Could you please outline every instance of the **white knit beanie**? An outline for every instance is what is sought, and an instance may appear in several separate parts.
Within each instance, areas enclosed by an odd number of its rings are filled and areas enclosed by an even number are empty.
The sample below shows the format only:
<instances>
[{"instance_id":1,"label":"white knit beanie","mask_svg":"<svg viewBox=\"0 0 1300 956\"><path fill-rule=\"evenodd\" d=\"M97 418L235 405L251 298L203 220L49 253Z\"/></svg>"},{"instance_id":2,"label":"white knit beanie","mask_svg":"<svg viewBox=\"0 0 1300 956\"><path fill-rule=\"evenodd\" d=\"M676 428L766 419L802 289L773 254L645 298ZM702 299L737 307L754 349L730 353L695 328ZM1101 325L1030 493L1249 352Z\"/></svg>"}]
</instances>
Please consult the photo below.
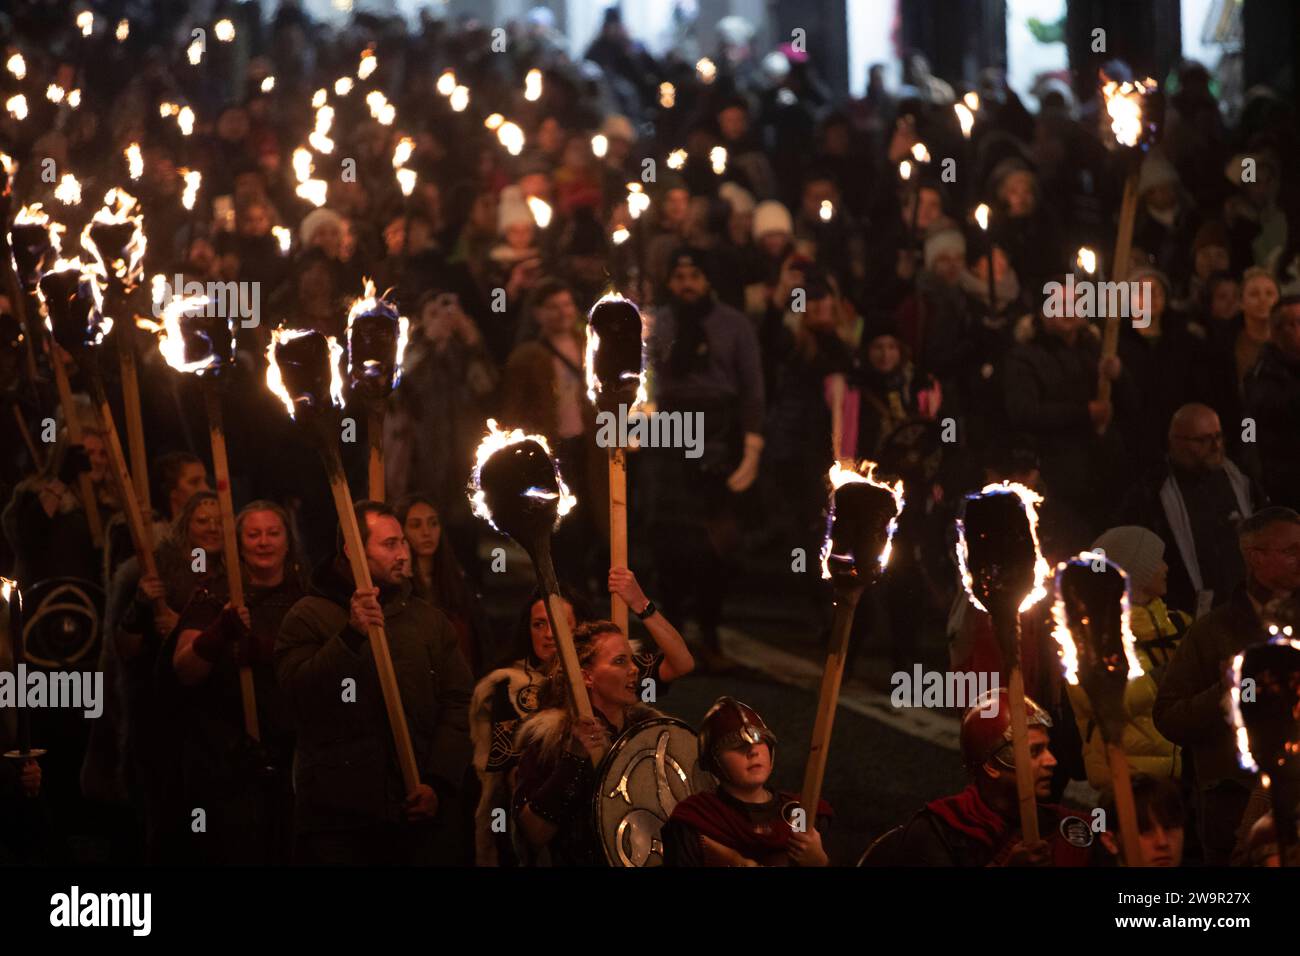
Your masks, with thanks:
<instances>
[{"instance_id":1,"label":"white knit beanie","mask_svg":"<svg viewBox=\"0 0 1300 956\"><path fill-rule=\"evenodd\" d=\"M1140 588L1146 585L1155 574L1163 557L1165 545L1159 536L1148 529L1138 526L1120 526L1107 530L1093 542L1093 550L1104 550L1106 557L1130 575L1132 586Z\"/></svg>"},{"instance_id":2,"label":"white knit beanie","mask_svg":"<svg viewBox=\"0 0 1300 956\"><path fill-rule=\"evenodd\" d=\"M793 222L790 212L782 203L772 200L767 200L758 204L754 210L752 233L754 240L761 239L765 234L772 233L793 234Z\"/></svg>"},{"instance_id":3,"label":"white knit beanie","mask_svg":"<svg viewBox=\"0 0 1300 956\"><path fill-rule=\"evenodd\" d=\"M932 268L934 259L943 254L954 254L964 259L966 252L966 244L965 239L961 232L955 229L943 229L927 237L924 246L924 263L926 268Z\"/></svg>"},{"instance_id":4,"label":"white knit beanie","mask_svg":"<svg viewBox=\"0 0 1300 956\"><path fill-rule=\"evenodd\" d=\"M498 234L503 236L510 227L525 222L532 224L535 222L522 191L517 185L506 186L501 192L498 203Z\"/></svg>"}]
</instances>

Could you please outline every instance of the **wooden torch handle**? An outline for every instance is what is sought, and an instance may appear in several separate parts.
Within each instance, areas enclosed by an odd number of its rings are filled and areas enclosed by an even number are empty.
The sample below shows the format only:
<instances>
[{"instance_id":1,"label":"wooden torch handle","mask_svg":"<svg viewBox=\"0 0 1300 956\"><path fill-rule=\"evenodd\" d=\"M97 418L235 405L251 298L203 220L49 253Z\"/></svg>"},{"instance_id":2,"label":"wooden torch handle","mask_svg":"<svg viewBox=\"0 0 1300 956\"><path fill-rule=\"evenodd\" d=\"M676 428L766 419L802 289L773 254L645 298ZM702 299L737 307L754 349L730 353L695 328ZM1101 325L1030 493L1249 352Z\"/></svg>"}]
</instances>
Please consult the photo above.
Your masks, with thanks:
<instances>
[{"instance_id":1,"label":"wooden torch handle","mask_svg":"<svg viewBox=\"0 0 1300 956\"><path fill-rule=\"evenodd\" d=\"M408 794L412 793L420 783L418 767L415 757L385 630L377 625L367 629L403 780ZM355 583L358 589L369 589L373 587L360 531L356 518L351 493L336 454L332 461L327 450L326 455L330 484Z\"/></svg>"},{"instance_id":2,"label":"wooden torch handle","mask_svg":"<svg viewBox=\"0 0 1300 956\"><path fill-rule=\"evenodd\" d=\"M1008 703L1011 708L1011 722L1016 781L1023 843L1036 843L1040 838L1038 825L1037 802L1030 758L1023 674L1018 662L1010 672L1009 681Z\"/></svg>"},{"instance_id":3,"label":"wooden torch handle","mask_svg":"<svg viewBox=\"0 0 1300 956\"><path fill-rule=\"evenodd\" d=\"M203 387L207 411L217 493L222 516L223 544L231 607L238 609L245 606L234 512L230 486L228 461L220 396L214 381L204 379ZM260 740L260 731L251 666L245 664L240 666L240 688L246 734L254 740Z\"/></svg>"},{"instance_id":4,"label":"wooden torch handle","mask_svg":"<svg viewBox=\"0 0 1300 956\"><path fill-rule=\"evenodd\" d=\"M131 330L120 330L117 342L131 471L133 476L137 500L144 514L149 517L152 512L148 468L135 349Z\"/></svg>"},{"instance_id":5,"label":"wooden torch handle","mask_svg":"<svg viewBox=\"0 0 1300 956\"><path fill-rule=\"evenodd\" d=\"M83 439L81 424L73 398L66 370L58 353L58 346L51 340L51 363L53 367L59 399L64 411L65 423L70 441L74 444L81 444ZM83 472L78 477L82 501L93 543L97 548L102 546L104 541L103 524L99 511L92 480L88 473Z\"/></svg>"},{"instance_id":6,"label":"wooden torch handle","mask_svg":"<svg viewBox=\"0 0 1300 956\"><path fill-rule=\"evenodd\" d=\"M809 828L814 826L820 800L834 718L848 650L853 619L861 594L859 587L837 596L830 644L828 648L819 694L817 710L799 800L806 813L806 823Z\"/></svg>"},{"instance_id":7,"label":"wooden torch handle","mask_svg":"<svg viewBox=\"0 0 1300 956\"><path fill-rule=\"evenodd\" d=\"M1127 175L1122 200L1117 235L1112 262L1112 281L1123 281L1128 271L1127 265L1130 254L1137 206L1137 172L1135 168ZM1107 315L1104 327L1101 354L1103 359L1117 354L1120 324L1123 317L1116 315ZM1098 373L1099 377L1097 395L1098 401L1110 401L1112 382L1099 367Z\"/></svg>"},{"instance_id":8,"label":"wooden torch handle","mask_svg":"<svg viewBox=\"0 0 1300 956\"><path fill-rule=\"evenodd\" d=\"M610 567L628 567L627 494L626 450L620 448L610 448L608 460L609 473ZM628 633L629 608L619 596L611 593L611 619L624 634Z\"/></svg>"},{"instance_id":9,"label":"wooden torch handle","mask_svg":"<svg viewBox=\"0 0 1300 956\"><path fill-rule=\"evenodd\" d=\"M371 501L385 501L385 468L383 442L383 433L385 417L385 408L381 405L376 408L372 408L369 414L368 436L369 448L369 479L368 496Z\"/></svg>"},{"instance_id":10,"label":"wooden torch handle","mask_svg":"<svg viewBox=\"0 0 1300 956\"><path fill-rule=\"evenodd\" d=\"M1125 866L1134 867L1142 865L1137 818L1128 761L1122 746L1109 742L1105 748L1111 776Z\"/></svg>"}]
</instances>

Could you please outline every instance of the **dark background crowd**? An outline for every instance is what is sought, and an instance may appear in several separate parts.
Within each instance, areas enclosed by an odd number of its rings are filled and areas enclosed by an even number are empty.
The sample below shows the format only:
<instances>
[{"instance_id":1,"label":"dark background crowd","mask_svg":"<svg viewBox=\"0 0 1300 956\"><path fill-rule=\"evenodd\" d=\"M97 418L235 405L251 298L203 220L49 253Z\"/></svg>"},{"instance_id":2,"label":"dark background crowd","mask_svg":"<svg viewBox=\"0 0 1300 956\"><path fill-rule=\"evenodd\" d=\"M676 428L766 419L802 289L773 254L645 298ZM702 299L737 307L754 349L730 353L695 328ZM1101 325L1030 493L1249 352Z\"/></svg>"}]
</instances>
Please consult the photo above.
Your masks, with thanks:
<instances>
[{"instance_id":1,"label":"dark background crowd","mask_svg":"<svg viewBox=\"0 0 1300 956\"><path fill-rule=\"evenodd\" d=\"M219 376L236 509L256 500L277 508L303 570L330 563L337 545L334 505L315 451L264 384L270 330L281 325L344 337L348 309L370 279L411 321L403 374L382 421L388 492L413 543L412 508L427 510L441 533L421 569L424 587L452 623L468 670L478 679L515 652L512 629L527 583L492 566L501 539L471 513L464 487L488 418L546 436L580 505L555 535L559 576L577 597L607 602L606 467L582 370L585 315L600 296L615 290L637 301L649 323L650 399L660 411L704 412L703 456L650 448L630 455L631 562L710 672L735 667L718 634L783 595L771 618L814 646L829 619L818 559L825 528L826 474L837 451L905 480L907 503L886 581L859 610L856 645L901 670L918 660L987 671L1002 668L985 620L967 606L954 571L952 526L963 496L990 481L1017 480L1044 495L1040 539L1053 563L1100 540L1141 571L1152 636L1171 653L1188 626L1257 581L1255 613L1290 594L1296 566L1260 570L1238 539L1241 521L1270 507L1300 508L1300 191L1295 104L1265 85L1246 89L1228 121L1206 64L1177 63L1149 100L1160 135L1138 149L1117 149L1097 85L1048 77L1023 99L996 68L939 79L920 55L903 50L905 86L889 89L879 68L860 99L834 94L798 44L758 50L743 31L723 31L707 63L646 53L611 8L581 63L573 60L544 15L502 25L423 18L417 26L363 14L334 31L287 3L265 21L254 4L219 4L199 23L183 4L102 4L86 37L65 4L18 3L0 22L0 45L26 67L0 74L4 99L25 94L26 116L0 115L0 148L16 162L10 213L34 201L67 226L66 256L107 188L121 185L139 199L146 235L144 304L154 278L257 284L261 314L237 330L237 361ZM102 624L83 644L87 655L139 608L120 516L102 553L91 546L75 485L89 472L106 518L121 507L105 459L102 423L85 407L82 449L41 438L58 404L40 334L20 335L12 285L4 297L0 491L6 502L0 566L39 602L56 579L76 579ZM202 538L211 463L200 382L169 367L148 332L135 335L164 591L179 630L191 612L189 550ZM1136 282L1149 325L1122 318L1116 355L1102 355L1103 318L1043 313L1047 284L1083 273L1076 251L1095 249L1103 278ZM1041 611L1024 624L1028 692L1056 716L1059 780L1094 778L1086 719L1075 720ZM1163 720L1154 699L1134 718L1151 726L1153 772L1220 793L1229 769L1197 782L1176 755L1201 745L1195 721ZM166 719L166 694L130 687L151 678L131 670L114 678L148 705L116 730L128 750ZM364 498L370 416L355 402L356 440L341 445L356 497ZM1131 171L1138 197L1130 256L1112 261L1121 194ZM324 201L304 199L294 151L308 149ZM124 417L116 361L100 360L120 431ZM415 187L404 197L393 154L407 136ZM1078 72L1140 80L1122 59L1103 59ZM310 139L322 102L333 108L329 152ZM54 196L66 173L81 183L79 206ZM65 770L60 785L90 798L84 770ZM208 31L199 64L187 57L193 25ZM523 149L509 150L499 129L508 121L522 131ZM183 201L186 171L202 173L192 210ZM634 182L650 201L639 217L627 203ZM1213 845L1229 851L1242 807ZM132 180L126 152L138 143L144 171ZM187 135L165 102L194 111ZM977 104L966 136L955 104ZM213 25L226 16L236 35L224 43ZM74 391L88 389L85 369L72 369ZM392 115L366 102L377 89ZM987 203L988 230L972 213Z\"/></svg>"}]
</instances>

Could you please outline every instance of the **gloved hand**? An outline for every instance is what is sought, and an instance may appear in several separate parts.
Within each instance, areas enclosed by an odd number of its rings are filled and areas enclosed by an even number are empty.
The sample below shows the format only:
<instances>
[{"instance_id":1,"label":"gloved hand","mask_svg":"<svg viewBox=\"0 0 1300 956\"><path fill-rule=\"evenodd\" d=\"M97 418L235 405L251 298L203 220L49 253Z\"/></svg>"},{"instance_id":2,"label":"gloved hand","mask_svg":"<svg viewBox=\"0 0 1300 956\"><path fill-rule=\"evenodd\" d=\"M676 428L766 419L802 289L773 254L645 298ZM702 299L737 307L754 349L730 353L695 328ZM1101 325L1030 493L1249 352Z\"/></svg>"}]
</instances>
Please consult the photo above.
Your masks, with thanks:
<instances>
[{"instance_id":1,"label":"gloved hand","mask_svg":"<svg viewBox=\"0 0 1300 956\"><path fill-rule=\"evenodd\" d=\"M83 444L72 444L68 448L59 469L57 477L65 484L71 484L82 473L91 471L91 462Z\"/></svg>"},{"instance_id":2,"label":"gloved hand","mask_svg":"<svg viewBox=\"0 0 1300 956\"><path fill-rule=\"evenodd\" d=\"M745 436L743 457L738 467L727 479L727 486L733 493L741 493L748 489L757 478L759 462L764 444L764 439L760 434L748 432Z\"/></svg>"}]
</instances>

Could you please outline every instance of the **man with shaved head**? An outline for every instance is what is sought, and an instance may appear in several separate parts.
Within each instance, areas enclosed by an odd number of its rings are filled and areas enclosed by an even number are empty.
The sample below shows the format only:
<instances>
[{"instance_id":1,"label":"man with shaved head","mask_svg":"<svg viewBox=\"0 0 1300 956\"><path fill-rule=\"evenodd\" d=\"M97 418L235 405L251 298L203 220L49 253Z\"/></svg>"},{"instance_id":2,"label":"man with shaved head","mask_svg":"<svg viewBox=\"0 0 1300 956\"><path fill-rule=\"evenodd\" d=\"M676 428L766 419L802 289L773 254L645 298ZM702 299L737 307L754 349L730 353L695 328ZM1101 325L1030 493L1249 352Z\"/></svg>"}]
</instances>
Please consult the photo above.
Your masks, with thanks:
<instances>
[{"instance_id":1,"label":"man with shaved head","mask_svg":"<svg viewBox=\"0 0 1300 956\"><path fill-rule=\"evenodd\" d=\"M1217 412L1204 404L1184 404L1173 414L1168 431L1167 466L1153 478L1133 488L1123 502L1117 523L1144 526L1164 540L1169 567L1168 605L1201 616L1214 607L1224 604L1244 578L1244 567L1236 537L1236 525L1267 503L1262 490L1225 455L1223 430Z\"/></svg>"}]
</instances>

